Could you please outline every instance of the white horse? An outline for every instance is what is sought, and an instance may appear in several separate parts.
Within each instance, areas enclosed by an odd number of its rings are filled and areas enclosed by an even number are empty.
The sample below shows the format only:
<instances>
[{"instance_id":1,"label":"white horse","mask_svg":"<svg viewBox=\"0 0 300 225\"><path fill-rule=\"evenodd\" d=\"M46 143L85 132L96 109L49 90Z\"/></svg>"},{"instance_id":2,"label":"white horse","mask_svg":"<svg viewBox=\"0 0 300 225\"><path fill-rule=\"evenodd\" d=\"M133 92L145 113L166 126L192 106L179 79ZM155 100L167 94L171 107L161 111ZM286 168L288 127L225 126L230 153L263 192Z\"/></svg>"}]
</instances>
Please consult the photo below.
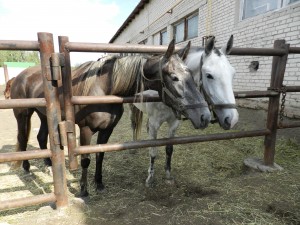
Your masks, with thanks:
<instances>
[{"instance_id":1,"label":"white horse","mask_svg":"<svg viewBox=\"0 0 300 225\"><path fill-rule=\"evenodd\" d=\"M230 51L233 45L233 37L232 34L226 45L220 49L215 48L214 43L214 37L209 40L208 41L204 49L202 48L191 49L185 59L186 66L190 69L196 83L204 95L207 102L216 117L221 127L226 130L230 129L238 122L238 113L235 104L236 104L232 85L233 78L236 70L230 64L226 56ZM168 138L174 137L180 121L172 109L161 102L146 102L144 103L134 103L131 107L131 123L133 130L133 139L136 140L138 135L139 129L137 121L143 112L148 114L148 134L150 139L156 139L158 131L161 126L164 122L167 122L169 127ZM146 186L150 186L152 184L154 176L154 163L157 153L157 147L150 147L150 166L148 172L148 176L146 180ZM167 182L173 183L173 179L171 175L171 159L173 151L173 145L166 145L166 162L165 169ZM159 94L155 91L149 90L142 93L140 93L146 96L156 96Z\"/></svg>"}]
</instances>

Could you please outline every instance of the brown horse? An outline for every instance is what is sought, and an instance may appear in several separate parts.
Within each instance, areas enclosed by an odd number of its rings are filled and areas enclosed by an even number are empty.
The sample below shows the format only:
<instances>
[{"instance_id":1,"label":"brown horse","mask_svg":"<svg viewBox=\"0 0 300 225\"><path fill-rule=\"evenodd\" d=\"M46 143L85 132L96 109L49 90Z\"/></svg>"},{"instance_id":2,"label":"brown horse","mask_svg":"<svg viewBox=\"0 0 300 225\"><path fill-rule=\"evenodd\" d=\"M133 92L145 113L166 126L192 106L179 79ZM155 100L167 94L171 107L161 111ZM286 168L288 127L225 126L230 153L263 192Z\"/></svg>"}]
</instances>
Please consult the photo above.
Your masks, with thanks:
<instances>
[{"instance_id":1,"label":"brown horse","mask_svg":"<svg viewBox=\"0 0 300 225\"><path fill-rule=\"evenodd\" d=\"M179 53L174 54L175 45L173 40L169 45L166 53L161 56L139 56L117 57L109 57L103 61L96 61L84 63L72 72L73 96L103 96L108 95L131 96L138 92L148 89L158 90L165 103L191 120L195 128L203 128L207 126L210 120L210 113L203 97L200 93L189 71L182 60L187 56L189 49L190 43ZM93 105L75 105L75 121L78 125L80 129L80 145L89 145L93 134L98 132L97 144L103 144L107 142L114 129L121 117L124 109L122 104L97 104ZM41 149L47 149L47 141L48 131L45 108L15 108L14 112L18 125L18 136L17 151L24 151L26 150L30 128L30 118L35 111L41 120L41 126L37 137ZM43 97L43 88L40 68L36 67L25 70L16 77L11 88L11 97L15 99L18 98L32 98ZM81 161L82 171L82 176L80 181L81 189L80 196L88 196L87 183L87 173L90 162L89 155L82 155ZM104 153L96 153L96 161L95 182L97 191L102 191L104 187L102 180L102 165ZM30 165L27 159L23 164L24 171L29 171ZM51 159L45 159L46 166L51 166Z\"/></svg>"},{"instance_id":2,"label":"brown horse","mask_svg":"<svg viewBox=\"0 0 300 225\"><path fill-rule=\"evenodd\" d=\"M6 87L4 91L4 93L5 99L9 99L10 98L11 86L15 78L14 76L13 78L12 78L6 83Z\"/></svg>"}]
</instances>

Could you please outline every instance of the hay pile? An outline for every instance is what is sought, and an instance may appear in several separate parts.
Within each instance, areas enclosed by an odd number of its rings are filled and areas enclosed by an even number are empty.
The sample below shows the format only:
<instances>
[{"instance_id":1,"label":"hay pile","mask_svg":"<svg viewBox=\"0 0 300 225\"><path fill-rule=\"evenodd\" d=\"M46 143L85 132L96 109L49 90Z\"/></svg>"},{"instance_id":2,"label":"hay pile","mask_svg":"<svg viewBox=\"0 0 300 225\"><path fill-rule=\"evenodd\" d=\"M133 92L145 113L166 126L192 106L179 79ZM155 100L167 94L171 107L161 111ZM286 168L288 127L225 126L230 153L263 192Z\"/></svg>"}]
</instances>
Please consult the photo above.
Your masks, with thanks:
<instances>
[{"instance_id":1,"label":"hay pile","mask_svg":"<svg viewBox=\"0 0 300 225\"><path fill-rule=\"evenodd\" d=\"M0 212L0 222L6 222L12 224L98 224L106 225L119 224L176 224L180 225L195 224L272 224L276 225L289 224L300 224L300 148L294 139L278 139L276 150L276 161L285 170L272 173L262 173L253 171L244 167L243 162L245 158L254 156L262 158L263 154L263 137L209 142L175 146L172 164L172 175L176 178L175 186L170 186L165 183L164 174L165 153L163 147L159 147L159 155L155 164L155 185L149 189L145 188L144 184L147 174L149 159L147 149L141 150L135 155L130 154L126 151L105 154L104 167L104 182L106 186L106 191L100 195L95 194L93 181L95 160L93 155L89 172L89 184L90 196L84 205L74 197L79 191L80 170L72 173L68 172L71 205L62 215L48 207L36 206L4 212ZM42 172L43 164L42 160L33 160L32 164L34 169L31 176L27 175L26 186L1 188L1 193L11 193L11 198L14 191L26 191L34 194L51 191L52 185L47 179L47 174ZM127 107L123 117L116 128L109 142L123 142L132 140L128 111ZM216 124L203 131L193 129L189 121L184 121L180 127L177 135L187 135L217 133L224 132ZM167 127L163 126L158 137L166 137ZM25 175L22 171L12 173L20 178ZM142 133L142 138L147 139L146 128ZM1 173L0 177L8 174Z\"/></svg>"}]
</instances>

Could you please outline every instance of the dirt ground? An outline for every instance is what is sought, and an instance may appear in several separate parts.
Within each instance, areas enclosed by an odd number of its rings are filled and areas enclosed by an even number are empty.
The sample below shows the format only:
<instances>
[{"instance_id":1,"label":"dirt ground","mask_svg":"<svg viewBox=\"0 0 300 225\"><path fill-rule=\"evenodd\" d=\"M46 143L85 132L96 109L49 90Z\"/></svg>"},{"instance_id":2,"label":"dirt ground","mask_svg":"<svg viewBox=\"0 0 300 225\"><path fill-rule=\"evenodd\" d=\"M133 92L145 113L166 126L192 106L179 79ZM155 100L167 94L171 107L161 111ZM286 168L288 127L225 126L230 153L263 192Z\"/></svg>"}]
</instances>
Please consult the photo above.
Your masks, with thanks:
<instances>
[{"instance_id":1,"label":"dirt ground","mask_svg":"<svg viewBox=\"0 0 300 225\"><path fill-rule=\"evenodd\" d=\"M164 179L164 153L162 147L156 163L155 185L151 188L147 188L143 185L147 175L148 163L149 159L147 150L140 150L137 154L133 155L125 151L106 154L104 165L104 180L106 187L105 193L99 195L95 193L93 184L94 162L93 157L89 174L89 184L90 197L85 199L75 198L79 191L80 170L72 172L67 171L70 207L60 210L53 209L53 204L34 206L0 212L0 225L81 224L101 224L106 225L129 224L210 224L214 225L225 224L300 224L300 128L279 130L276 151L276 162L282 166L285 170L272 173L262 173L250 170L243 165L243 160L248 157L262 157L263 151L263 138L250 138L175 146L173 161L172 173L175 178L175 185L169 186ZM11 171L7 163L0 164L0 200L5 200L53 192L52 178L45 170L42 160L31 160L31 172L27 175L23 170ZM0 110L0 152L11 152L15 150L17 126L11 109ZM266 113L262 110L255 110L239 108L240 121L234 130L251 130L265 127ZM131 132L128 111L125 111L122 120L113 133L110 142L118 142L131 141ZM185 135L217 133L224 132L216 124L203 131L195 131L189 123L185 120L178 131L178 135ZM32 130L28 146L28 150L39 149L36 137L39 127L39 121L34 114L32 121ZM4 99L3 94L3 86L0 86L0 100ZM163 127L159 137L163 137L167 127ZM147 139L146 133L144 129L142 138Z\"/></svg>"}]
</instances>

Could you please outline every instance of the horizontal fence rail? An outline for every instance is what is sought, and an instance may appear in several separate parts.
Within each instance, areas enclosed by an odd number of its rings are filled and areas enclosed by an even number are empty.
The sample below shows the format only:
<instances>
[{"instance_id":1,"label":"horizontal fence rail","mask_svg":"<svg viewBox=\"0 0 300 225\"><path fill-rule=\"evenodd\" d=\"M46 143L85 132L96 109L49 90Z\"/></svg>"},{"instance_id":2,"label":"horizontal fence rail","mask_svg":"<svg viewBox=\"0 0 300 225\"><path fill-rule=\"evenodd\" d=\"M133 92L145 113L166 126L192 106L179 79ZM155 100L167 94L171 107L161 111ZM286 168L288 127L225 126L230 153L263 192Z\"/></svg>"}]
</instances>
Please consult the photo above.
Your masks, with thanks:
<instances>
[{"instance_id":1,"label":"horizontal fence rail","mask_svg":"<svg viewBox=\"0 0 300 225\"><path fill-rule=\"evenodd\" d=\"M167 46L151 46L135 44L115 44L95 43L73 42L67 42L65 45L66 50L70 52L96 52L119 53L163 53L167 50ZM233 55L256 56L282 56L288 53L296 54L300 54L300 47L289 47L288 52L284 49L264 48L241 48L233 47L228 55ZM183 47L176 47L176 50L179 50Z\"/></svg>"},{"instance_id":2,"label":"horizontal fence rail","mask_svg":"<svg viewBox=\"0 0 300 225\"><path fill-rule=\"evenodd\" d=\"M142 98L138 97L121 97L112 95L110 96L72 96L72 103L80 105L85 104L90 104L113 103L125 103L140 102L141 99L145 102L158 102L162 100L158 95L154 97L149 97L151 96L144 95L143 100ZM20 108L41 107L46 107L46 100L43 98L33 98L31 99L14 99L0 100L0 109ZM278 95L278 92L272 91L246 91L242 92L235 92L234 94L236 98L248 98L269 97ZM292 87L286 87L287 92L291 92L300 91L300 86L296 86Z\"/></svg>"},{"instance_id":3,"label":"horizontal fence rail","mask_svg":"<svg viewBox=\"0 0 300 225\"><path fill-rule=\"evenodd\" d=\"M74 152L77 154L84 154L102 152L120 151L121 150L141 148L157 146L161 146L173 144L185 144L199 142L212 141L221 140L234 139L248 137L265 136L271 132L267 129L262 130L246 131L236 132L222 133L218 134L200 135L182 137L166 138L151 140L147 140L132 142L127 142L120 144L119 143L115 144L105 144L89 146L80 146L76 148Z\"/></svg>"},{"instance_id":4,"label":"horizontal fence rail","mask_svg":"<svg viewBox=\"0 0 300 225\"><path fill-rule=\"evenodd\" d=\"M135 44L121 44L123 45L115 44L93 43L70 42L69 42L68 41L65 45L66 50L70 52L97 52L118 53L162 53L166 52L167 48L167 46L151 46ZM176 50L180 50L182 48L176 47Z\"/></svg>"},{"instance_id":5,"label":"horizontal fence rail","mask_svg":"<svg viewBox=\"0 0 300 225\"><path fill-rule=\"evenodd\" d=\"M1 153L0 156L0 163L14 161L25 160L34 159L47 158L52 156L51 150L47 149L44 149L40 150L33 150L22 152L15 152Z\"/></svg>"},{"instance_id":6,"label":"horizontal fence rail","mask_svg":"<svg viewBox=\"0 0 300 225\"><path fill-rule=\"evenodd\" d=\"M45 203L56 202L56 198L54 193L50 193L48 194L44 194L33 196L16 199L13 199L5 201L1 201L0 208L0 210L7 210L7 209L23 207L41 204Z\"/></svg>"},{"instance_id":7,"label":"horizontal fence rail","mask_svg":"<svg viewBox=\"0 0 300 225\"><path fill-rule=\"evenodd\" d=\"M126 103L141 102L141 98L131 97L121 97L112 95L109 95L105 96L73 96L71 99L72 103L75 104L79 105L92 104L99 104L108 103L113 104ZM158 95L155 97L149 97L145 95L143 99L143 102L159 102L162 100L161 99Z\"/></svg>"},{"instance_id":8,"label":"horizontal fence rail","mask_svg":"<svg viewBox=\"0 0 300 225\"><path fill-rule=\"evenodd\" d=\"M7 40L0 40L0 50L20 50L35 51L39 51L40 49L39 43L36 41L25 41Z\"/></svg>"},{"instance_id":9,"label":"horizontal fence rail","mask_svg":"<svg viewBox=\"0 0 300 225\"><path fill-rule=\"evenodd\" d=\"M300 92L300 86L286 86L286 88L285 86L286 92Z\"/></svg>"},{"instance_id":10,"label":"horizontal fence rail","mask_svg":"<svg viewBox=\"0 0 300 225\"><path fill-rule=\"evenodd\" d=\"M280 121L277 127L277 129L281 129L292 128L300 127L300 121L286 122L284 122Z\"/></svg>"},{"instance_id":11,"label":"horizontal fence rail","mask_svg":"<svg viewBox=\"0 0 300 225\"><path fill-rule=\"evenodd\" d=\"M0 100L0 109L20 108L24 108L41 107L45 107L46 105L46 100L43 98L32 98L30 99L14 99Z\"/></svg>"},{"instance_id":12,"label":"horizontal fence rail","mask_svg":"<svg viewBox=\"0 0 300 225\"><path fill-rule=\"evenodd\" d=\"M279 94L278 92L272 91L241 91L239 92L234 92L235 99L236 98L254 98L265 97L269 97L278 96Z\"/></svg>"},{"instance_id":13,"label":"horizontal fence rail","mask_svg":"<svg viewBox=\"0 0 300 225\"><path fill-rule=\"evenodd\" d=\"M144 103L145 102L161 102L161 98L158 95L154 96L150 96L144 95L143 98L139 97L124 97L111 95L103 96L72 96L71 101L72 103L77 105L94 104L103 104L107 103L111 104L130 103L140 103L142 99ZM251 98L266 97L270 97L279 95L279 93L274 91L246 91L242 92L234 92L235 98Z\"/></svg>"},{"instance_id":14,"label":"horizontal fence rail","mask_svg":"<svg viewBox=\"0 0 300 225\"><path fill-rule=\"evenodd\" d=\"M235 55L252 56L282 56L286 54L287 52L286 50L282 49L264 48L232 48L229 54L230 55Z\"/></svg>"},{"instance_id":15,"label":"horizontal fence rail","mask_svg":"<svg viewBox=\"0 0 300 225\"><path fill-rule=\"evenodd\" d=\"M300 47L289 47L289 53L296 54L300 54Z\"/></svg>"}]
</instances>

